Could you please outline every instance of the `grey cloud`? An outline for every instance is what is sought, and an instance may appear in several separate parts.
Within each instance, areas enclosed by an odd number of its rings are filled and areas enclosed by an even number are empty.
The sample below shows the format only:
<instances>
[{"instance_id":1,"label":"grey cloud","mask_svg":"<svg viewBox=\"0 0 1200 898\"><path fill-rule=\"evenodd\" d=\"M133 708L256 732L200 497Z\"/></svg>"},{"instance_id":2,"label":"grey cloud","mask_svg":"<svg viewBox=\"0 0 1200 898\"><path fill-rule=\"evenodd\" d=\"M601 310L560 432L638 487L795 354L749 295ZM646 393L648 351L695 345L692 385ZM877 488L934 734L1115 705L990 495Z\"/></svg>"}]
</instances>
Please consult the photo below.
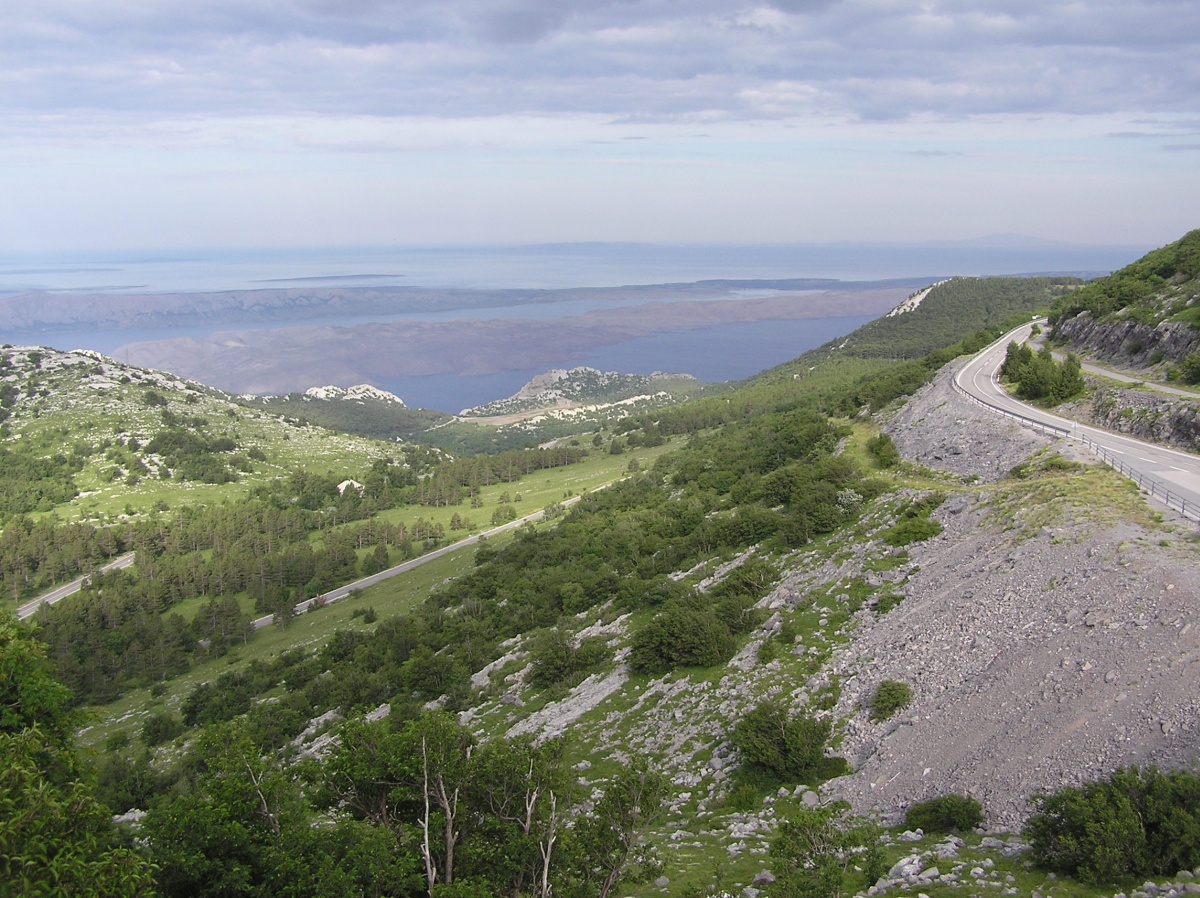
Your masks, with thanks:
<instances>
[{"instance_id":1,"label":"grey cloud","mask_svg":"<svg viewBox=\"0 0 1200 898\"><path fill-rule=\"evenodd\" d=\"M670 118L785 118L815 111L865 119L903 119L920 113L954 117L999 113L1191 112L1200 93L1200 22L1190 0L1093 0L1085 5L1063 0L935 1L925 4L814 0L763 0L736 7L722 0L234 0L201 3L166 0L143 3L0 0L0 113L139 111L148 116L279 113L472 116L497 113L596 113L634 121ZM770 27L745 27L767 10Z\"/></svg>"}]
</instances>

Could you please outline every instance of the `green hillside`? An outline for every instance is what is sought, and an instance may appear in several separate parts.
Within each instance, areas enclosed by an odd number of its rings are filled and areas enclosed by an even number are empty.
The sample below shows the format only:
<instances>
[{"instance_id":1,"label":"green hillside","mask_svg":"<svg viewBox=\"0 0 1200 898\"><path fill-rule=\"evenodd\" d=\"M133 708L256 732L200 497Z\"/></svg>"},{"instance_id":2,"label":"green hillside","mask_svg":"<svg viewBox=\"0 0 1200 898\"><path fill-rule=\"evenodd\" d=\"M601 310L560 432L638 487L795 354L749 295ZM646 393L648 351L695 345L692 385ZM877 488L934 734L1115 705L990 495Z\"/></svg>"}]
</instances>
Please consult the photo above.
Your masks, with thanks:
<instances>
[{"instance_id":1,"label":"green hillside","mask_svg":"<svg viewBox=\"0 0 1200 898\"><path fill-rule=\"evenodd\" d=\"M657 375L629 375L580 368L541 376L521 393L454 416L428 410L409 408L397 402L368 397L352 399L337 396L326 398L297 393L280 396L238 400L250 407L292 417L344 432L386 440L398 440L435 446L455 454L485 454L532 447L561 438L609 427L621 419L638 412L670 406L697 395L721 391L722 387L708 385L687 376Z\"/></svg>"},{"instance_id":2,"label":"green hillside","mask_svg":"<svg viewBox=\"0 0 1200 898\"><path fill-rule=\"evenodd\" d=\"M336 437L326 429L260 410L249 414L227 394L163 373L126 366L92 352L9 346L0 349L0 448L7 461L0 470L0 526L10 515L31 514L104 524L180 503L203 504L246 495L256 487L299 468L335 477L363 471L381 457L406 458L406 448L354 437ZM412 455L417 466L427 464L424 451Z\"/></svg>"},{"instance_id":3,"label":"green hillside","mask_svg":"<svg viewBox=\"0 0 1200 898\"><path fill-rule=\"evenodd\" d=\"M1046 279L953 280L933 288L919 305L717 395L632 416L614 425L615 435L565 440L558 455L523 453L432 462L416 477L384 459L370 460L363 491L333 499L330 479L299 473L271 479L236 501L157 516L127 530L138 563L35 618L51 670L83 700L105 703L81 739L96 756L95 796L114 812L143 809L138 839L160 895L433 895L434 898L748 895L755 879L769 897L863 893L915 847L834 805L817 806L817 786L850 770L839 749L848 722L833 713L846 681L826 667L855 627L876 624L901 604L912 545L939 536L935 510L965 487L960 479L905 463L870 415L911 393L957 356L985 345L1074 284ZM535 496L551 517L294 619L288 603L371 565L395 563L419 544L407 515L504 518ZM924 811L920 849L935 851L936 829L963 831L954 856L991 893L1097 896L1114 890L1050 877L997 841L970 832L981 817L973 797L951 796ZM1109 475L1047 462L1031 489L1101 496ZM878 682L862 715L899 726L912 692L903 682ZM245 629L249 605L277 613L276 625L256 634ZM957 885L914 881L910 894L954 895ZM198 439L245 439L233 425L230 433L187 431ZM775 591L785 573L803 576L804 588ZM148 467L175 447L163 440L145 460Z\"/></svg>"},{"instance_id":4,"label":"green hillside","mask_svg":"<svg viewBox=\"0 0 1200 898\"><path fill-rule=\"evenodd\" d=\"M1078 290L1060 297L1051 315L1051 324L1059 323L1087 311L1096 321L1132 320L1153 326L1165 322L1182 322L1200 329L1200 228L1189 232L1179 240L1151 252L1135 262L1106 277L1090 283Z\"/></svg>"}]
</instances>

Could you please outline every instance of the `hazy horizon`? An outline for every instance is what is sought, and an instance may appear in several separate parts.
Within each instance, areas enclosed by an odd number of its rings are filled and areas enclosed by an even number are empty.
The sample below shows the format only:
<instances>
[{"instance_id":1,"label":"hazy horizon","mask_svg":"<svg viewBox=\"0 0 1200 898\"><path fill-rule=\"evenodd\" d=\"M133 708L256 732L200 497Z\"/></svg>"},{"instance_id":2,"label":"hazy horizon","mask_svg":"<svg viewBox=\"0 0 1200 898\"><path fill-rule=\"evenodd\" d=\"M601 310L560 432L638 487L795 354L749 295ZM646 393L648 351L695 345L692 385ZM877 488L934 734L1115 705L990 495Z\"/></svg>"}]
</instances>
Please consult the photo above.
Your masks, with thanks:
<instances>
[{"instance_id":1,"label":"hazy horizon","mask_svg":"<svg viewBox=\"0 0 1200 898\"><path fill-rule=\"evenodd\" d=\"M67 292L192 292L320 286L329 287L411 286L502 289L517 288L542 289L743 279L825 278L851 281L922 277L1011 275L1074 272L1105 273L1133 261L1154 245L1073 244L1018 235L995 235L972 239L915 242L725 243L672 244L617 242L262 248L199 248L164 251L78 252L46 254L0 254L0 295L39 290Z\"/></svg>"}]
</instances>

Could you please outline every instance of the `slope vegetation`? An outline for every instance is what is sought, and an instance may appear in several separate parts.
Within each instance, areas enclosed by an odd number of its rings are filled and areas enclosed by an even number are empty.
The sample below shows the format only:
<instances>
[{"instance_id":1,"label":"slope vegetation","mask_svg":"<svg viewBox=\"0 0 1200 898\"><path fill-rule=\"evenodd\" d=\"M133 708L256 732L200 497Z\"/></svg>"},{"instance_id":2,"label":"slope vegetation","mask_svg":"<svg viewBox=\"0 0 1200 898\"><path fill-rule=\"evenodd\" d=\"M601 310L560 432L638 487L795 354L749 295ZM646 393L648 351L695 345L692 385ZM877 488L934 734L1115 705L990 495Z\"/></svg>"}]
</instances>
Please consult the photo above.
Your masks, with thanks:
<instances>
[{"instance_id":1,"label":"slope vegetation","mask_svg":"<svg viewBox=\"0 0 1200 898\"><path fill-rule=\"evenodd\" d=\"M1180 379L1192 383L1200 382L1200 283L1200 230L1193 230L1176 242L1151 252L1125 268L1061 298L1052 313L1053 337L1081 350L1162 379Z\"/></svg>"},{"instance_id":2,"label":"slope vegetation","mask_svg":"<svg viewBox=\"0 0 1200 898\"><path fill-rule=\"evenodd\" d=\"M453 577L415 588L408 612L379 619L365 612L399 583L366 592L347 626L321 640L308 625L269 655L230 643L227 655L126 695L86 737L102 754L100 796L116 810L148 808L142 833L164 895L195 894L207 880L238 883L239 894L265 894L286 880L295 894L332 894L335 873L376 894L717 895L813 868L789 854L780 834L837 817L836 797L892 823L916 801L954 791L975 796L991 826L1019 825L1032 795L1137 762L1179 767L1196 757L1199 683L1194 544L1187 530L1157 516L1122 481L955 399L941 378L905 406L898 402L1000 330L970 332L961 306L944 329L956 342L922 357L868 355L875 338L824 348L727 393L627 420L606 455L656 449L656 461L633 460L623 482L586 496L546 529L524 528L508 545L488 544L456 564ZM822 894L873 885L945 890L965 876L965 857L988 846L966 833L967 840L860 854L849 852ZM1046 893L1048 880L1013 860L1002 882L990 857L974 878L1012 894ZM924 339L919 313L953 280L892 321L897 344ZM1056 288L1045 284L996 305L1025 316ZM994 843L1019 857L1019 840Z\"/></svg>"}]
</instances>

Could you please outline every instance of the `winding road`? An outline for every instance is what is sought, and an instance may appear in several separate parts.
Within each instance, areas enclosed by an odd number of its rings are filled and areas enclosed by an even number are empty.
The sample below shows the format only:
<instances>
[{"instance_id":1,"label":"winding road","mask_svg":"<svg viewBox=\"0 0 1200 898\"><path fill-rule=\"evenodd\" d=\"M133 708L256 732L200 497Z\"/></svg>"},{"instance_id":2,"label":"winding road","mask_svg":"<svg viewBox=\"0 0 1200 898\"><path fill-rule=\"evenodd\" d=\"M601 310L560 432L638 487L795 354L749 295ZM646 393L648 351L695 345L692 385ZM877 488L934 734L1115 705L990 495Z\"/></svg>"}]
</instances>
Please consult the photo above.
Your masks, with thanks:
<instances>
[{"instance_id":1,"label":"winding road","mask_svg":"<svg viewBox=\"0 0 1200 898\"><path fill-rule=\"evenodd\" d=\"M1082 442L1106 463L1133 480L1152 497L1189 518L1200 521L1200 456L1149 443L1063 418L1015 399L1002 388L999 381L999 371L1009 342L1022 342L1030 338L1033 322L1008 333L973 357L955 376L953 382L956 389L971 399L991 409L1044 432Z\"/></svg>"}]
</instances>

